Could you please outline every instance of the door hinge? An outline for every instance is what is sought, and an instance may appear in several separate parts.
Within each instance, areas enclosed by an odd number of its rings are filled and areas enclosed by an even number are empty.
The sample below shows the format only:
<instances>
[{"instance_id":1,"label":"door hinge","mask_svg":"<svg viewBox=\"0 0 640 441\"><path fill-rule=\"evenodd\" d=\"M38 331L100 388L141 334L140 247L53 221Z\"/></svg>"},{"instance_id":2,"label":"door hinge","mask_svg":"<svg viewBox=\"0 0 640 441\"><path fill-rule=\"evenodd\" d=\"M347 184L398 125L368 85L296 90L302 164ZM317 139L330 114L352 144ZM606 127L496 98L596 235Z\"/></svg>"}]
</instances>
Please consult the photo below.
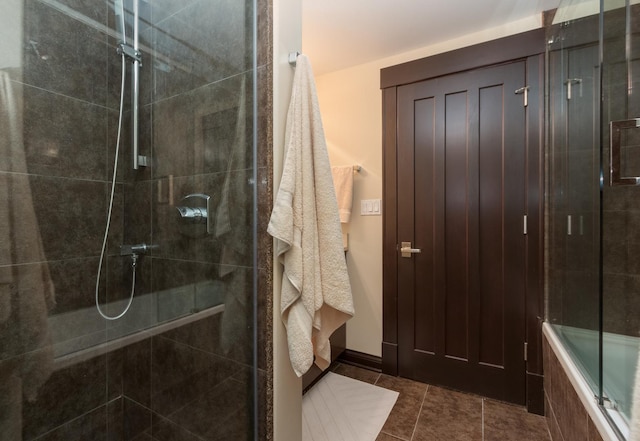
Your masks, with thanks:
<instances>
[{"instance_id":1,"label":"door hinge","mask_svg":"<svg viewBox=\"0 0 640 441\"><path fill-rule=\"evenodd\" d=\"M524 342L524 360L525 362L528 361L528 342Z\"/></svg>"},{"instance_id":2,"label":"door hinge","mask_svg":"<svg viewBox=\"0 0 640 441\"><path fill-rule=\"evenodd\" d=\"M515 90L515 94L523 94L523 103L524 107L527 107L528 105L528 94L529 86L525 86Z\"/></svg>"},{"instance_id":3,"label":"door hinge","mask_svg":"<svg viewBox=\"0 0 640 441\"><path fill-rule=\"evenodd\" d=\"M528 229L528 219L526 213L523 217L523 234L526 235L527 235Z\"/></svg>"}]
</instances>

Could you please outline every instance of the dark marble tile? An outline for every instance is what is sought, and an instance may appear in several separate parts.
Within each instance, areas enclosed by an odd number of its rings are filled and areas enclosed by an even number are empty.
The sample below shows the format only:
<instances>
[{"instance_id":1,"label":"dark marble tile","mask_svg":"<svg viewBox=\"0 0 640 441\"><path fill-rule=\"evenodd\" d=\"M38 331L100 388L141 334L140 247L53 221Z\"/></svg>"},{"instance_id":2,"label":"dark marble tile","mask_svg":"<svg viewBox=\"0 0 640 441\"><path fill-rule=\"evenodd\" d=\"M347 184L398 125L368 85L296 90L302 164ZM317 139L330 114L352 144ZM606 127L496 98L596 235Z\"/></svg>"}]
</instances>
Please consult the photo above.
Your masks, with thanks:
<instances>
[{"instance_id":1,"label":"dark marble tile","mask_svg":"<svg viewBox=\"0 0 640 441\"><path fill-rule=\"evenodd\" d=\"M17 203L8 205L8 212L19 219L19 223L13 223L11 234L3 235L7 251L13 249L12 253L2 253L0 265L19 264L72 257L76 254L83 256L88 255L87 250L95 250L99 245L92 245L91 240L98 240L99 233L95 234L92 229L101 230L96 221L100 216L92 213L92 209L97 209L99 204L94 201L104 195L102 184L43 177L0 173L0 184L9 190L8 196Z\"/></svg>"},{"instance_id":2,"label":"dark marble tile","mask_svg":"<svg viewBox=\"0 0 640 441\"><path fill-rule=\"evenodd\" d=\"M154 178L173 176L187 176L192 174L223 172L248 168L251 163L251 102L251 82L242 75L208 85L197 90L157 102L154 106L153 113L154 165L155 163Z\"/></svg>"},{"instance_id":3,"label":"dark marble tile","mask_svg":"<svg viewBox=\"0 0 640 441\"><path fill-rule=\"evenodd\" d=\"M101 31L76 20L42 2L31 0L26 2L24 14L25 30L29 42L37 42L37 52L31 44L24 55L24 81L39 88L80 99L88 102L105 105L107 80L105 68L105 58L108 50L106 38Z\"/></svg>"},{"instance_id":4,"label":"dark marble tile","mask_svg":"<svg viewBox=\"0 0 640 441\"><path fill-rule=\"evenodd\" d=\"M334 373L338 374L361 381L371 384L375 384L382 374L366 369L365 369L342 363L338 363L333 370Z\"/></svg>"},{"instance_id":5,"label":"dark marble tile","mask_svg":"<svg viewBox=\"0 0 640 441\"><path fill-rule=\"evenodd\" d=\"M122 396L124 391L123 382L123 368L124 358L123 349L106 353L107 373L107 401L112 401Z\"/></svg>"},{"instance_id":6,"label":"dark marble tile","mask_svg":"<svg viewBox=\"0 0 640 441\"><path fill-rule=\"evenodd\" d=\"M102 406L90 412L72 420L38 438L38 441L84 441L88 440L97 441L106 441L112 439L116 439L108 437L109 431L107 420L110 416L108 415L107 406ZM18 440L23 438L14 438Z\"/></svg>"},{"instance_id":7,"label":"dark marble tile","mask_svg":"<svg viewBox=\"0 0 640 441\"><path fill-rule=\"evenodd\" d=\"M22 440L22 404L23 398L22 385L22 381L19 375L14 375L14 360L7 360L4 351L0 351L0 383L0 426L2 430L2 435L7 440Z\"/></svg>"},{"instance_id":8,"label":"dark marble tile","mask_svg":"<svg viewBox=\"0 0 640 441\"><path fill-rule=\"evenodd\" d=\"M482 398L480 397L459 392L447 390L434 386L430 386L427 392L413 438L416 441L440 439L453 440L482 440Z\"/></svg>"},{"instance_id":9,"label":"dark marble tile","mask_svg":"<svg viewBox=\"0 0 640 441\"><path fill-rule=\"evenodd\" d=\"M627 209L628 191L628 187L622 186L603 186L603 208L605 212L610 211L621 211Z\"/></svg>"},{"instance_id":10,"label":"dark marble tile","mask_svg":"<svg viewBox=\"0 0 640 441\"><path fill-rule=\"evenodd\" d=\"M621 210L626 209L636 211L640 210L640 189L635 186L625 186L623 187L609 187L611 192L615 192L619 188L624 188L623 195L624 193L626 205L622 206ZM605 194L605 202L606 204L608 194Z\"/></svg>"},{"instance_id":11,"label":"dark marble tile","mask_svg":"<svg viewBox=\"0 0 640 441\"><path fill-rule=\"evenodd\" d=\"M252 422L247 414L247 408L241 408L228 417L227 421L211 430L209 434L205 435L205 439L213 441L225 441L231 439L241 441L250 441L254 439Z\"/></svg>"},{"instance_id":12,"label":"dark marble tile","mask_svg":"<svg viewBox=\"0 0 640 441\"><path fill-rule=\"evenodd\" d=\"M50 314L57 314L85 308L89 308L94 306L94 296L86 294L94 292L97 274L98 262L98 258L89 258L62 260L48 262L49 271L54 287L56 295L56 302L55 307Z\"/></svg>"},{"instance_id":13,"label":"dark marble tile","mask_svg":"<svg viewBox=\"0 0 640 441\"><path fill-rule=\"evenodd\" d=\"M169 418L176 424L205 439L217 440L232 439L236 440L249 439L252 429L249 411L251 402L250 385L241 383L230 379L211 389L207 390L194 401L190 403L179 411L172 414Z\"/></svg>"},{"instance_id":14,"label":"dark marble tile","mask_svg":"<svg viewBox=\"0 0 640 441\"><path fill-rule=\"evenodd\" d=\"M124 439L123 423L124 411L124 400L121 395L120 397L111 400L106 404L107 420L107 441L119 441Z\"/></svg>"},{"instance_id":15,"label":"dark marble tile","mask_svg":"<svg viewBox=\"0 0 640 441\"><path fill-rule=\"evenodd\" d=\"M507 441L511 440L518 441L550 441L549 430L544 417L527 413L525 408L495 401L484 398L483 405L483 414L484 440Z\"/></svg>"},{"instance_id":16,"label":"dark marble tile","mask_svg":"<svg viewBox=\"0 0 640 441\"><path fill-rule=\"evenodd\" d=\"M246 14L250 9L251 2L218 2L214 4L210 2L198 0L156 24L155 42L154 49L161 54L164 67L155 71L157 99L173 96L245 71L250 67L252 35L245 27L249 21Z\"/></svg>"},{"instance_id":17,"label":"dark marble tile","mask_svg":"<svg viewBox=\"0 0 640 441\"><path fill-rule=\"evenodd\" d=\"M626 243L622 246L618 246L620 254L624 253L625 261L618 260L611 263L607 261L608 255L610 252L607 248L608 243L604 245L605 258L604 265L605 263L604 272L606 273L621 272L625 269L629 274L636 275L640 275L640 256L637 255L640 250L640 243Z\"/></svg>"},{"instance_id":18,"label":"dark marble tile","mask_svg":"<svg viewBox=\"0 0 640 441\"><path fill-rule=\"evenodd\" d=\"M142 433L131 439L131 441L156 441L150 434L146 433Z\"/></svg>"},{"instance_id":19,"label":"dark marble tile","mask_svg":"<svg viewBox=\"0 0 640 441\"><path fill-rule=\"evenodd\" d=\"M429 386L425 384L402 378L389 376L382 374L374 385L398 392L399 396L386 421L382 429L384 433L405 439L411 439L416 422L417 422L425 395Z\"/></svg>"},{"instance_id":20,"label":"dark marble tile","mask_svg":"<svg viewBox=\"0 0 640 441\"><path fill-rule=\"evenodd\" d=\"M152 429L152 414L150 410L131 400L125 397L123 400L122 427L122 439L125 440L139 439L137 437L144 434L148 434Z\"/></svg>"},{"instance_id":21,"label":"dark marble tile","mask_svg":"<svg viewBox=\"0 0 640 441\"><path fill-rule=\"evenodd\" d=\"M163 337L212 354L223 355L220 345L220 336L221 314L216 314L176 328L163 333Z\"/></svg>"},{"instance_id":22,"label":"dark marble tile","mask_svg":"<svg viewBox=\"0 0 640 441\"><path fill-rule=\"evenodd\" d=\"M27 396L34 394L41 385L47 380L53 369L53 349L51 345L55 337L55 333L48 318L54 304L54 294L48 282L46 264L39 264L20 265L1 268L3 277L8 276L0 287L2 291L2 298L0 330L0 364L9 363L10 367L0 369L0 375L5 379L15 374L23 379L23 388Z\"/></svg>"},{"instance_id":23,"label":"dark marble tile","mask_svg":"<svg viewBox=\"0 0 640 441\"><path fill-rule=\"evenodd\" d=\"M123 375L122 379L124 395L127 397L144 406L150 407L152 386L151 381L152 355L152 339L144 339L146 340L127 346L122 349L123 365Z\"/></svg>"},{"instance_id":24,"label":"dark marble tile","mask_svg":"<svg viewBox=\"0 0 640 441\"><path fill-rule=\"evenodd\" d=\"M202 441L201 438L191 433L187 430L179 425L174 423L170 420L154 413L152 416L152 441Z\"/></svg>"},{"instance_id":25,"label":"dark marble tile","mask_svg":"<svg viewBox=\"0 0 640 441\"><path fill-rule=\"evenodd\" d=\"M182 2L177 3L171 0L158 0L153 3L153 7L151 11L151 22L155 24L160 22L173 15L179 12L190 5L197 0L186 0Z\"/></svg>"},{"instance_id":26,"label":"dark marble tile","mask_svg":"<svg viewBox=\"0 0 640 441\"><path fill-rule=\"evenodd\" d=\"M209 356L185 345L157 336L153 341L151 380L152 387L151 400L151 407L154 412L167 416L181 408L188 403L196 399L206 388L209 371Z\"/></svg>"},{"instance_id":27,"label":"dark marble tile","mask_svg":"<svg viewBox=\"0 0 640 441\"><path fill-rule=\"evenodd\" d=\"M158 413L165 416L171 415L186 405L207 395L211 389L224 382L239 372L239 366L231 360L201 351L192 347L161 337L155 337L153 341L152 370L151 381L152 387L151 408Z\"/></svg>"},{"instance_id":28,"label":"dark marble tile","mask_svg":"<svg viewBox=\"0 0 640 441\"><path fill-rule=\"evenodd\" d=\"M56 260L99 255L106 219L106 208L107 188L106 184L99 182L83 181L34 176L30 180L36 214L39 221L40 232L45 254L48 260Z\"/></svg>"},{"instance_id":29,"label":"dark marble tile","mask_svg":"<svg viewBox=\"0 0 640 441\"><path fill-rule=\"evenodd\" d=\"M221 304L225 303L225 311L213 319L218 323L193 325L197 329L205 327L215 333L208 337L212 341L205 343L206 349L224 355L240 349L237 345L250 350L252 344L250 340L250 325L252 318L252 296L250 271L245 268L238 268L220 278L218 266L185 261L175 261L163 259L154 259L153 270L154 274L153 289L157 296L158 308L158 320L163 321ZM197 333L193 341L207 341ZM195 343L200 348L204 343Z\"/></svg>"},{"instance_id":30,"label":"dark marble tile","mask_svg":"<svg viewBox=\"0 0 640 441\"><path fill-rule=\"evenodd\" d=\"M13 171L50 176L61 176L86 179L104 180L106 176L105 137L107 133L107 112L103 107L29 86L23 86L23 96L24 106L22 115L23 135L23 152L10 151ZM24 155L25 163L16 160L20 154ZM0 158L0 164L4 163L5 158Z\"/></svg>"},{"instance_id":31,"label":"dark marble tile","mask_svg":"<svg viewBox=\"0 0 640 441\"><path fill-rule=\"evenodd\" d=\"M47 382L38 390L36 399L32 402L27 401L23 402L23 432L26 439L31 439L43 434L75 418L101 406L106 400L106 386L107 374L106 357L102 356L90 359L52 373Z\"/></svg>"}]
</instances>

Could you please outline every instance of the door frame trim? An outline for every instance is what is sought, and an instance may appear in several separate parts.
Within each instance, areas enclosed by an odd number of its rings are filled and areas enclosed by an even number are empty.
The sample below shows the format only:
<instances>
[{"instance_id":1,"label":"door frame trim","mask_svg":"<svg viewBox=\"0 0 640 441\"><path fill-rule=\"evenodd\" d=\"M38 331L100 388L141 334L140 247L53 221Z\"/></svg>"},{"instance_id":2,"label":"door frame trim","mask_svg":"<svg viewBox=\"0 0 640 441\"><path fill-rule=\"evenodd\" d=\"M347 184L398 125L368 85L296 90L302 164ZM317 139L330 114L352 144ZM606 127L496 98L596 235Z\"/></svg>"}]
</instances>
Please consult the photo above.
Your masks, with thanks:
<instances>
[{"instance_id":1,"label":"door frame trim","mask_svg":"<svg viewBox=\"0 0 640 441\"><path fill-rule=\"evenodd\" d=\"M540 54L545 53L545 31L542 27L534 30L470 46L381 69L380 74L380 88L383 89L408 84L442 76L499 64Z\"/></svg>"},{"instance_id":2,"label":"door frame trim","mask_svg":"<svg viewBox=\"0 0 640 441\"><path fill-rule=\"evenodd\" d=\"M525 337L528 343L527 380L527 407L531 412L543 413L543 392L540 379L542 373L542 323L544 315L544 273L543 269L544 235L544 184L543 180L544 150L544 72L545 30L541 28L535 30L381 69L381 80L383 117L383 318L382 371L386 374L398 376L398 318L397 271L398 266L397 209L397 91L399 86L461 72L519 60L526 60L526 72L529 88L529 105L526 111L526 159L527 163L526 198L528 221L526 250Z\"/></svg>"}]
</instances>

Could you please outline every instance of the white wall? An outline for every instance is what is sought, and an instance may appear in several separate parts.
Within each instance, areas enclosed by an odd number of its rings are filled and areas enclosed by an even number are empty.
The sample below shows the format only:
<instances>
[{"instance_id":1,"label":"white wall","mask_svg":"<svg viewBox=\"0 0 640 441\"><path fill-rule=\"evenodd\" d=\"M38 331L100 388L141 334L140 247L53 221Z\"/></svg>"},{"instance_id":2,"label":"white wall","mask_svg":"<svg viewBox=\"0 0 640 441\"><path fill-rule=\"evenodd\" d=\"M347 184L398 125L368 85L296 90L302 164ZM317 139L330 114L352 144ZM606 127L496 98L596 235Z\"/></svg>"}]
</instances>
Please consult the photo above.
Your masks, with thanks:
<instances>
[{"instance_id":1,"label":"white wall","mask_svg":"<svg viewBox=\"0 0 640 441\"><path fill-rule=\"evenodd\" d=\"M2 0L2 6L0 10L0 69L11 67L21 67L22 63L23 29L22 30L23 18L23 5L21 0Z\"/></svg>"},{"instance_id":2,"label":"white wall","mask_svg":"<svg viewBox=\"0 0 640 441\"><path fill-rule=\"evenodd\" d=\"M288 52L301 50L302 0L273 0L273 113L273 159L274 197L277 192L282 173L282 165L284 153L284 140L285 124L293 79L294 70L288 63ZM290 363L285 330L280 317L280 289L282 274L282 266L274 258L273 349L274 376L273 380L274 394L273 400L274 440L281 441L300 441L302 430L302 381L295 374Z\"/></svg>"},{"instance_id":3,"label":"white wall","mask_svg":"<svg viewBox=\"0 0 640 441\"><path fill-rule=\"evenodd\" d=\"M382 195L382 96L379 86L380 69L413 60L542 27L542 17L538 15L532 17L442 43L317 77L316 82L330 158L333 165L344 165L359 164L364 168L360 175L355 175L354 188L354 208L349 226L349 242L348 265L354 297L356 316L347 323L347 348L353 350L377 356L381 356L382 330L382 216L360 216L360 199L380 199Z\"/></svg>"}]
</instances>

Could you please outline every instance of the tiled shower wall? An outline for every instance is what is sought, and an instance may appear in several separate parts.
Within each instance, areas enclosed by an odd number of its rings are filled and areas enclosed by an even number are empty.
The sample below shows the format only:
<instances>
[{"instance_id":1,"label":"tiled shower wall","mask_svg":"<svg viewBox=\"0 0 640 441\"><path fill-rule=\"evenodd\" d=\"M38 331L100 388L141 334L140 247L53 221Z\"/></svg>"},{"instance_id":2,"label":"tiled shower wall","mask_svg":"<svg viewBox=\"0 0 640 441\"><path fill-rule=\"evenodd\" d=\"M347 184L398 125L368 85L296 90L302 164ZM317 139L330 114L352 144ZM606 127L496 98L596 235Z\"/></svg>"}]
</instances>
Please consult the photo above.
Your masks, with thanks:
<instances>
[{"instance_id":1,"label":"tiled shower wall","mask_svg":"<svg viewBox=\"0 0 640 441\"><path fill-rule=\"evenodd\" d=\"M603 328L605 332L634 336L640 336L640 295L640 235L637 230L640 223L640 187L633 185L609 186L609 169L605 167L605 184L603 188L603 276L604 287L603 298ZM609 122L636 118L640 117L640 101L634 91L640 87L639 68L637 49L630 53L631 60L627 63L627 44L634 48L638 47L640 26L640 7L633 5L629 13L631 30L630 41L626 41L624 34L626 23L625 8L604 13L605 35L603 53L603 140L605 164L609 164ZM636 129L624 130L620 151L622 176L640 176L640 131Z\"/></svg>"},{"instance_id":2,"label":"tiled shower wall","mask_svg":"<svg viewBox=\"0 0 640 441\"><path fill-rule=\"evenodd\" d=\"M114 16L103 0L25 0L17 21L21 23L21 64L0 66L14 93L12 115L17 115L17 137L0 137L0 199L6 208L0 228L0 440L188 440L251 439L255 429L262 440L269 437L270 344L271 242L265 232L271 202L271 1L258 0L258 183L252 180L253 93L252 80L251 2L194 0L141 0L143 66L141 72L140 151L151 160L151 166L136 172L130 166L128 103L124 117L122 144L106 265L101 282L101 301L128 298L132 275L129 258L119 256L120 244L146 243L160 246L138 262L136 297L197 283L214 285L226 311L101 355L52 364L51 344L58 336L46 326L47 317L85 309L92 312L89 330L110 334L113 324L99 320L94 311L95 280L106 217L117 130L121 61L115 53L115 39L102 32L103 26L114 27ZM194 193L211 195L215 221L209 235L179 221L176 209L184 196ZM253 284L252 185L258 188L258 361L259 394L253 397L252 370L254 321ZM153 310L141 310L135 301L128 316L145 322L153 315L169 318L200 307L176 296L155 302ZM84 337L80 324L68 319L66 326ZM258 429L252 416L254 399L258 404Z\"/></svg>"},{"instance_id":3,"label":"tiled shower wall","mask_svg":"<svg viewBox=\"0 0 640 441\"><path fill-rule=\"evenodd\" d=\"M543 344L545 396L545 413L552 441L602 441L602 438L575 390L563 368L545 336L543 336Z\"/></svg>"}]
</instances>

